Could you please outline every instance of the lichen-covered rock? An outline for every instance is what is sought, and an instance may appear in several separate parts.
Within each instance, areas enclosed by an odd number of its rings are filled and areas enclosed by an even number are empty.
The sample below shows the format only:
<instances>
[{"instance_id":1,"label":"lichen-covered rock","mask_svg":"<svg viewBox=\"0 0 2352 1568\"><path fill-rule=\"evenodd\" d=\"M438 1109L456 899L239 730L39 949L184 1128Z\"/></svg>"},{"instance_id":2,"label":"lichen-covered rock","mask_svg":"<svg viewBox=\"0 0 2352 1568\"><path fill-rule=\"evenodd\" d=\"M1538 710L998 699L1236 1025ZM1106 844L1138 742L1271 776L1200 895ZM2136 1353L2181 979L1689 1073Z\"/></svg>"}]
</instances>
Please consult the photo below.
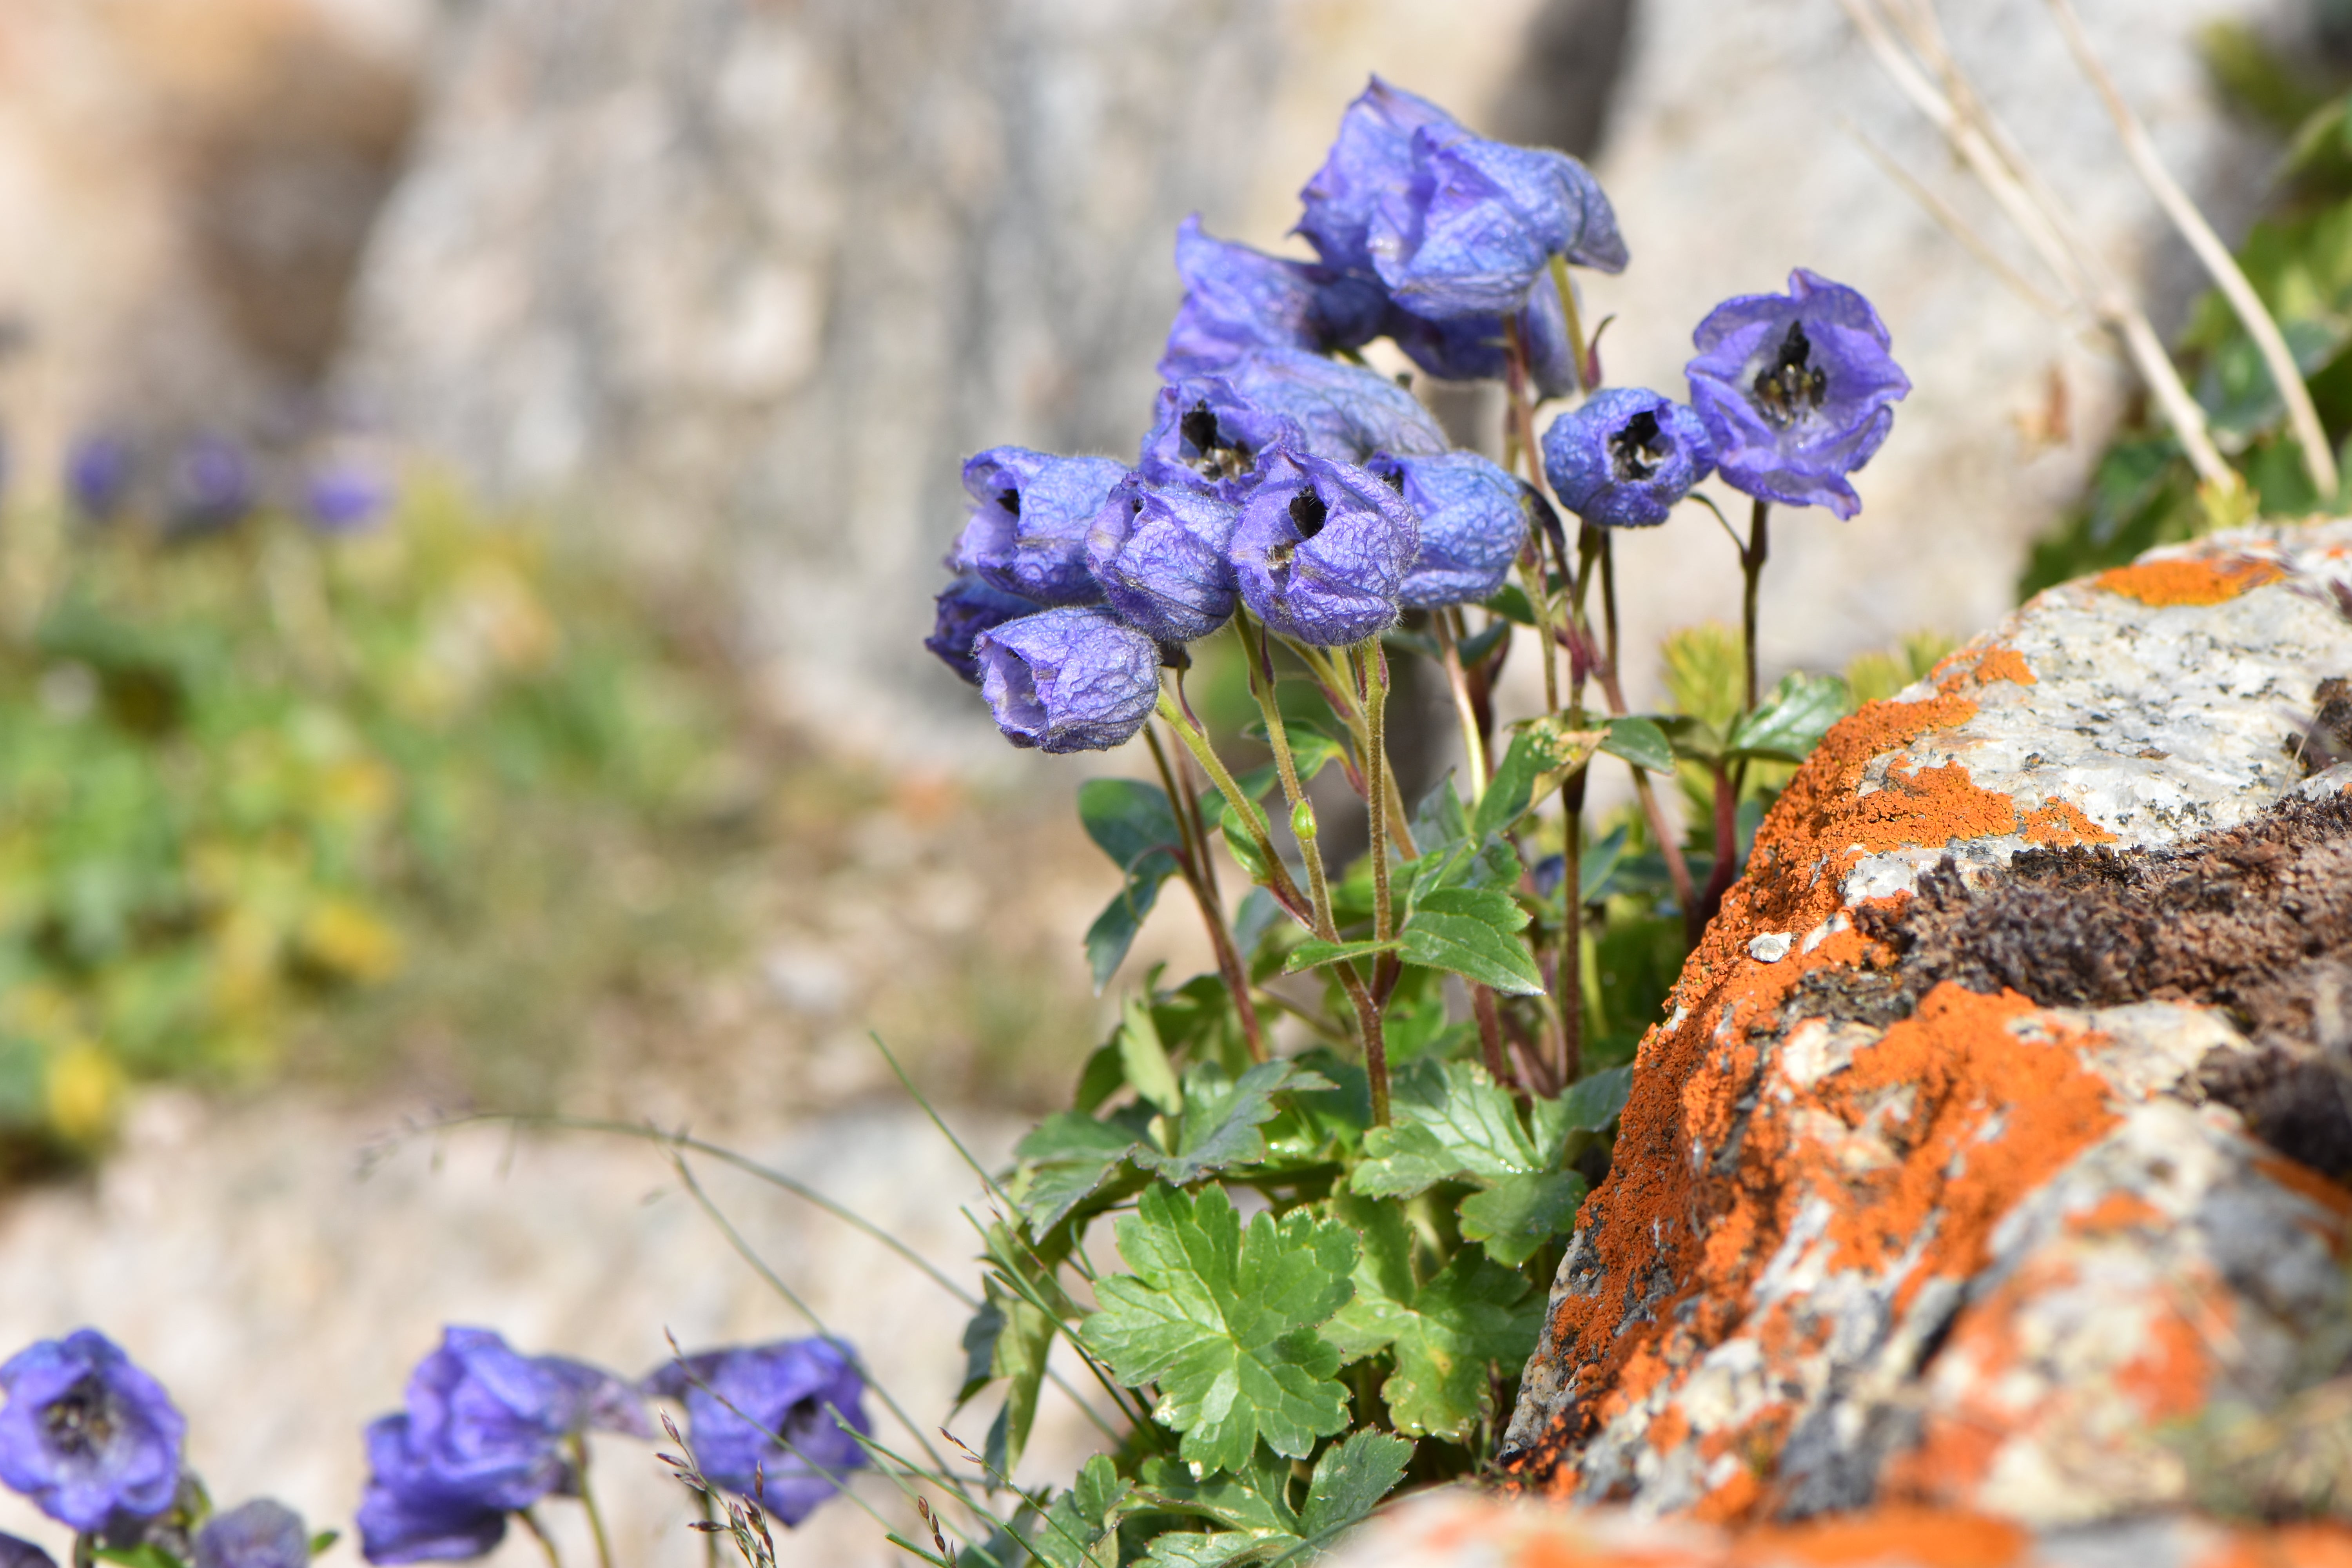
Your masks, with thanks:
<instances>
[{"instance_id":1,"label":"lichen-covered rock","mask_svg":"<svg viewBox=\"0 0 2352 1568\"><path fill-rule=\"evenodd\" d=\"M1664 1520L1622 1509L1549 1509L1457 1492L1427 1497L1381 1520L1334 1561L1334 1568L2110 1568L2124 1562L2140 1568L2339 1568L2352 1561L2352 1529L2312 1524L2260 1533L2178 1514L2091 1529L2038 1533L1985 1515L1896 1508L1794 1525L1729 1531L1685 1520Z\"/></svg>"},{"instance_id":2,"label":"lichen-covered rock","mask_svg":"<svg viewBox=\"0 0 2352 1568\"><path fill-rule=\"evenodd\" d=\"M2313 1367L2309 1352L2352 1316L2352 735L2335 732L2352 663L2352 522L2231 532L2044 595L1911 689L1843 722L1792 782L1640 1056L1611 1175L1581 1211L1506 1443L1505 1466L1532 1489L1716 1519L1790 1519L1888 1504L1953 1509L2049 1528L2147 1513L2194 1500L2176 1429L2220 1398L2262 1411L2340 1367Z\"/></svg>"}]
</instances>

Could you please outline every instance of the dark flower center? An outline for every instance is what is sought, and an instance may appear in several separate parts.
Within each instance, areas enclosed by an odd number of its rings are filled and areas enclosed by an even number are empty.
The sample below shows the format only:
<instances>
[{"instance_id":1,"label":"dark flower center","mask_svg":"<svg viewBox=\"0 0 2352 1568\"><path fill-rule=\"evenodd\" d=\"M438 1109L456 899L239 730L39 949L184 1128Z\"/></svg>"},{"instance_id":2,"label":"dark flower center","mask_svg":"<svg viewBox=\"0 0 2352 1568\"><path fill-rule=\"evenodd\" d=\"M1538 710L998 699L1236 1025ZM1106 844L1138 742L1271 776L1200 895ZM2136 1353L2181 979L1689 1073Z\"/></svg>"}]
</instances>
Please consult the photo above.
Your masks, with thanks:
<instances>
[{"instance_id":1,"label":"dark flower center","mask_svg":"<svg viewBox=\"0 0 2352 1568\"><path fill-rule=\"evenodd\" d=\"M115 1410L103 1384L94 1373L84 1376L57 1399L43 1407L40 1414L44 1433L52 1450L63 1456L80 1457L96 1453L110 1444L115 1432Z\"/></svg>"},{"instance_id":2,"label":"dark flower center","mask_svg":"<svg viewBox=\"0 0 2352 1568\"><path fill-rule=\"evenodd\" d=\"M1607 439L1612 471L1617 482L1631 483L1648 480L1671 454L1672 444L1664 435L1653 410L1640 410Z\"/></svg>"},{"instance_id":3,"label":"dark flower center","mask_svg":"<svg viewBox=\"0 0 2352 1568\"><path fill-rule=\"evenodd\" d=\"M1001 507L1015 518L1021 516L1021 498L1016 489L1008 488L1000 491L997 499Z\"/></svg>"},{"instance_id":4,"label":"dark flower center","mask_svg":"<svg viewBox=\"0 0 2352 1568\"><path fill-rule=\"evenodd\" d=\"M1318 533L1326 522L1328 512L1328 506L1311 488L1300 491L1289 504L1289 515L1303 539L1311 539Z\"/></svg>"},{"instance_id":5,"label":"dark flower center","mask_svg":"<svg viewBox=\"0 0 2352 1568\"><path fill-rule=\"evenodd\" d=\"M1223 445L1215 417L1203 399L1183 415L1180 422L1180 431L1184 440L1204 455Z\"/></svg>"},{"instance_id":6,"label":"dark flower center","mask_svg":"<svg viewBox=\"0 0 2352 1568\"><path fill-rule=\"evenodd\" d=\"M1755 405L1771 425L1785 428L1808 412L1821 408L1826 395L1827 371L1811 364L1811 343L1800 321L1791 322L1771 363L1758 374L1753 384Z\"/></svg>"}]
</instances>

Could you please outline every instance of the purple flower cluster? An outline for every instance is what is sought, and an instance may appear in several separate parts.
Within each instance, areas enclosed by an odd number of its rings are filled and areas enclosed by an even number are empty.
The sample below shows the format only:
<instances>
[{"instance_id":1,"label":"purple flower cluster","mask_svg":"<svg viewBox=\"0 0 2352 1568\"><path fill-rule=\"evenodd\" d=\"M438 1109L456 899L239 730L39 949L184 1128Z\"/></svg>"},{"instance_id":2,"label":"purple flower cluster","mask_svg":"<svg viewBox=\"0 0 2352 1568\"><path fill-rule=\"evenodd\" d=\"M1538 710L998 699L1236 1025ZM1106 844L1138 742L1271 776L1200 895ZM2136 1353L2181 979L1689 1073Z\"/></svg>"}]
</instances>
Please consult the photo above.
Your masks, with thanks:
<instances>
[{"instance_id":1,"label":"purple flower cluster","mask_svg":"<svg viewBox=\"0 0 2352 1568\"><path fill-rule=\"evenodd\" d=\"M695 1459L707 1479L752 1498L777 1519L795 1526L840 1489L843 1475L868 1463L861 1438L872 1430L860 1399L865 1382L845 1349L831 1340L807 1339L702 1352L674 1361L646 1380L649 1391L685 1403Z\"/></svg>"},{"instance_id":2,"label":"purple flower cluster","mask_svg":"<svg viewBox=\"0 0 2352 1568\"><path fill-rule=\"evenodd\" d=\"M182 538L226 531L270 504L299 516L323 534L360 533L383 517L394 499L394 475L384 460L349 440L331 439L300 455L270 455L215 431L202 431L174 443L133 437L120 428L98 426L80 434L68 449L63 478L65 494L74 512L88 525L109 525L134 512L152 513L167 535Z\"/></svg>"},{"instance_id":3,"label":"purple flower cluster","mask_svg":"<svg viewBox=\"0 0 2352 1568\"><path fill-rule=\"evenodd\" d=\"M566 1444L593 1427L649 1436L651 1428L634 1389L609 1373L565 1358L522 1356L492 1330L451 1326L440 1345L415 1366L407 1386L404 1410L370 1424L365 1437L371 1475L357 1516L363 1552L371 1563L390 1563L474 1557L488 1551L504 1537L509 1514L573 1485L573 1461Z\"/></svg>"},{"instance_id":4,"label":"purple flower cluster","mask_svg":"<svg viewBox=\"0 0 2352 1568\"><path fill-rule=\"evenodd\" d=\"M1579 384L1578 356L1553 271L1556 261L1614 271L1626 262L1613 212L1588 170L1564 154L1477 138L1435 106L1377 79L1346 112L1327 162L1303 191L1299 228L1320 259L1290 260L1206 235L1195 217L1180 227L1175 258L1185 289L1158 369L1165 384L1134 466L1001 447L970 459L963 476L971 507L927 647L982 693L1013 743L1053 752L1105 749L1129 740L1157 707L1160 668L1173 647L1213 634L1242 606L1284 637L1330 647L1381 636L1404 611L1480 601L1498 589L1528 537L1528 491L1486 458L1458 451L1409 389L1361 364L1353 351L1383 334L1433 375L1466 379L1503 375L1513 340L1532 383L1548 395Z\"/></svg>"}]
</instances>

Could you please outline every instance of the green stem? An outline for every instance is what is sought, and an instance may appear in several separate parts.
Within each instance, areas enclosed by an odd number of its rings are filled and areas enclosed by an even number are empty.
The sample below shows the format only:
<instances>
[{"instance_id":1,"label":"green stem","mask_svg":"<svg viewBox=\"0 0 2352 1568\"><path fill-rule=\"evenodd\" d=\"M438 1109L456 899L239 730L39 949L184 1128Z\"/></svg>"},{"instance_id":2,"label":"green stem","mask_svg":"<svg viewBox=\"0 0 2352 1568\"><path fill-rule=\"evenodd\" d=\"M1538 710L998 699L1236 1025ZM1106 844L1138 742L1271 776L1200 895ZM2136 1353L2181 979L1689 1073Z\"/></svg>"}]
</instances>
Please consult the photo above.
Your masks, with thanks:
<instances>
[{"instance_id":1,"label":"green stem","mask_svg":"<svg viewBox=\"0 0 2352 1568\"><path fill-rule=\"evenodd\" d=\"M1390 1087L1382 1024L1379 1007L1351 962L1341 962L1332 966L1355 1009L1361 1036L1370 1094L1372 1125L1384 1127L1390 1124Z\"/></svg>"},{"instance_id":2,"label":"green stem","mask_svg":"<svg viewBox=\"0 0 2352 1568\"><path fill-rule=\"evenodd\" d=\"M1743 606L1743 645L1746 681L1745 712L1753 712L1758 706L1759 694L1757 646L1759 584L1769 552L1769 502L1760 498L1754 500L1749 540L1741 557L1744 580Z\"/></svg>"},{"instance_id":3,"label":"green stem","mask_svg":"<svg viewBox=\"0 0 2352 1568\"><path fill-rule=\"evenodd\" d=\"M576 1434L570 1439L579 1498L591 1530L600 1568L614 1568L609 1538L602 1513L593 1497L589 1482L590 1456L584 1436Z\"/></svg>"},{"instance_id":4,"label":"green stem","mask_svg":"<svg viewBox=\"0 0 2352 1568\"><path fill-rule=\"evenodd\" d=\"M1581 845L1580 818L1590 764L1579 767L1561 789L1564 829L1563 865L1563 915L1561 944L1556 973L1559 1002L1561 1085L1573 1084L1580 1075L1583 1015L1580 873Z\"/></svg>"},{"instance_id":5,"label":"green stem","mask_svg":"<svg viewBox=\"0 0 2352 1568\"><path fill-rule=\"evenodd\" d=\"M718 1529L710 1528L702 1531L706 1545L705 1568L719 1568L720 1552ZM711 1493L706 1489L698 1493L702 1521L706 1526L717 1526L716 1510Z\"/></svg>"},{"instance_id":6,"label":"green stem","mask_svg":"<svg viewBox=\"0 0 2352 1568\"><path fill-rule=\"evenodd\" d=\"M1182 850L1180 868L1200 910L1221 973L1233 997L1253 1062L1267 1060L1263 1026L1251 994L1248 973L1232 939L1215 882L1215 871L1189 781L1181 781L1156 731L1148 723L1144 732L1177 821Z\"/></svg>"},{"instance_id":7,"label":"green stem","mask_svg":"<svg viewBox=\"0 0 2352 1568\"><path fill-rule=\"evenodd\" d=\"M1199 762L1226 802L1226 809L1236 815L1266 868L1267 887L1288 913L1310 929L1317 929L1313 906L1303 897L1274 847L1269 826L1261 810L1243 794L1205 735L1182 710L1171 692L1163 687L1157 710Z\"/></svg>"},{"instance_id":8,"label":"green stem","mask_svg":"<svg viewBox=\"0 0 2352 1568\"><path fill-rule=\"evenodd\" d=\"M1591 391L1585 383L1586 351L1579 308L1565 257L1556 253L1549 257L1549 269L1561 303L1573 367L1572 374L1577 390L1580 395Z\"/></svg>"},{"instance_id":9,"label":"green stem","mask_svg":"<svg viewBox=\"0 0 2352 1568\"><path fill-rule=\"evenodd\" d=\"M516 1511L541 1546L551 1568L562 1568L561 1557L553 1542L531 1507L526 1507Z\"/></svg>"},{"instance_id":10,"label":"green stem","mask_svg":"<svg viewBox=\"0 0 2352 1568\"><path fill-rule=\"evenodd\" d=\"M1369 687L1367 707L1370 742L1365 761L1370 794L1368 805L1369 850L1372 866L1375 899L1374 940L1386 942L1393 933L1392 901L1388 850L1387 816L1388 771L1385 751L1385 706L1391 680L1384 649L1376 636L1359 647L1354 653L1364 685Z\"/></svg>"},{"instance_id":11,"label":"green stem","mask_svg":"<svg viewBox=\"0 0 2352 1568\"><path fill-rule=\"evenodd\" d=\"M1258 642L1258 657L1249 664L1250 689L1259 708L1290 812L1289 825L1307 873L1316 932L1323 941L1339 941L1314 809L1305 795L1272 683L1270 667L1262 636ZM1247 651L1251 641L1243 615L1237 612L1234 624Z\"/></svg>"},{"instance_id":12,"label":"green stem","mask_svg":"<svg viewBox=\"0 0 2352 1568\"><path fill-rule=\"evenodd\" d=\"M1483 795L1486 783L1486 750L1449 613L1443 609L1431 616L1460 724L1465 748L1470 805L1474 811Z\"/></svg>"}]
</instances>

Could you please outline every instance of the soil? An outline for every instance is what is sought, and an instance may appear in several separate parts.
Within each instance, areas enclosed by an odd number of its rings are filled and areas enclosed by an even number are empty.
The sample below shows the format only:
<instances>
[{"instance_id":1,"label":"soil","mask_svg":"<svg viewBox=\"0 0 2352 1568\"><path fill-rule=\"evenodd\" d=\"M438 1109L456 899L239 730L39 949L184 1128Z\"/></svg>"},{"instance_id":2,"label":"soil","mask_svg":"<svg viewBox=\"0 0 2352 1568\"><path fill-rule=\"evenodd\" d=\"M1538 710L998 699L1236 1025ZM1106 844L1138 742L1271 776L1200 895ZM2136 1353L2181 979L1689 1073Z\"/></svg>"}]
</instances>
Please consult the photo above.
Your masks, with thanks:
<instances>
[{"instance_id":1,"label":"soil","mask_svg":"<svg viewBox=\"0 0 2352 1568\"><path fill-rule=\"evenodd\" d=\"M1881 1027L1911 1015L1929 991L1947 980L1982 995L2011 989L2042 1006L2100 1007L2161 999L2221 1007L2254 1044L2254 1051L2215 1052L2200 1072L2203 1092L2243 1112L2256 1134L2288 1156L2340 1181L2352 1181L2352 798L2339 796L2292 801L2249 825L2139 852L2101 847L2031 849L2015 856L2007 873L1967 882L1950 859L1921 877L1916 896L1896 906L1858 910L1857 924L1895 954L1890 965L1809 973L1790 1001L1786 1016L1825 1016Z\"/></svg>"}]
</instances>

